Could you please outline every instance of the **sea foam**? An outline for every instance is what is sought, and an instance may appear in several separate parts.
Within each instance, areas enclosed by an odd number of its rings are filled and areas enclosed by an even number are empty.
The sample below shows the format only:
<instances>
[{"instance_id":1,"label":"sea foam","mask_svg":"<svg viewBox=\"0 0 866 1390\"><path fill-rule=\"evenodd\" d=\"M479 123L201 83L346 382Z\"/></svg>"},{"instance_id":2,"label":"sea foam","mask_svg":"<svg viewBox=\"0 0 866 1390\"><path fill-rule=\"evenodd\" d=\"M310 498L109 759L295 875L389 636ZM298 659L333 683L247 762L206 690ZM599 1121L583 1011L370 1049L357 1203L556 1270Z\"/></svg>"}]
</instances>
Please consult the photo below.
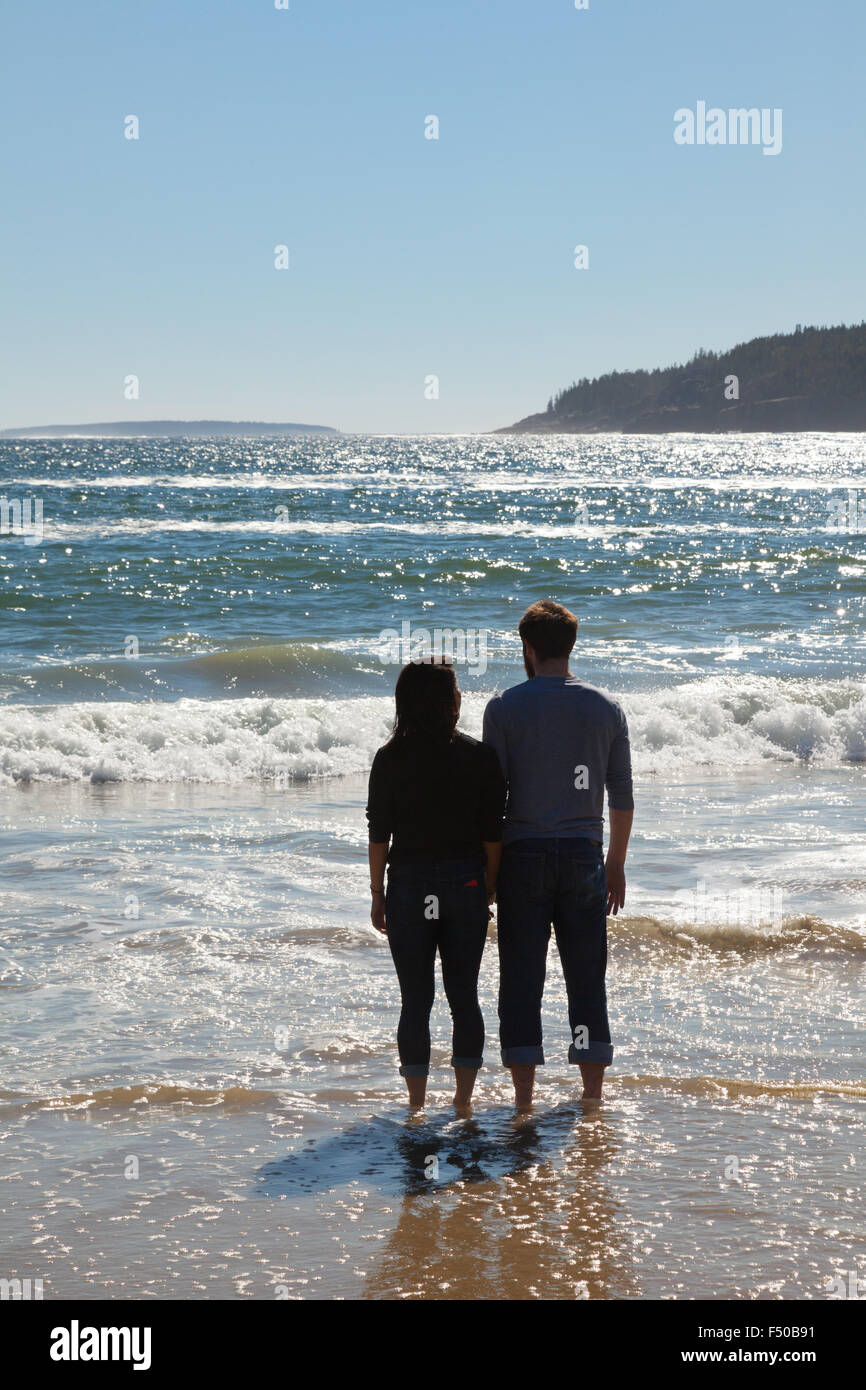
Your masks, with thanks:
<instances>
[{"instance_id":1,"label":"sea foam","mask_svg":"<svg viewBox=\"0 0 866 1390\"><path fill-rule=\"evenodd\" d=\"M367 772L375 751L387 737L394 711L391 696L335 698L253 698L213 700L82 702L62 705L10 706L0 709L0 780L8 783L60 780L235 783L253 778L294 781ZM814 681L728 675L712 677L653 692L632 693L621 698L630 724L634 770L640 775L684 775L699 766L735 771L775 761L833 764L866 760L866 695L862 684L851 681ZM487 695L467 694L462 723L468 733L478 736Z\"/></svg>"}]
</instances>

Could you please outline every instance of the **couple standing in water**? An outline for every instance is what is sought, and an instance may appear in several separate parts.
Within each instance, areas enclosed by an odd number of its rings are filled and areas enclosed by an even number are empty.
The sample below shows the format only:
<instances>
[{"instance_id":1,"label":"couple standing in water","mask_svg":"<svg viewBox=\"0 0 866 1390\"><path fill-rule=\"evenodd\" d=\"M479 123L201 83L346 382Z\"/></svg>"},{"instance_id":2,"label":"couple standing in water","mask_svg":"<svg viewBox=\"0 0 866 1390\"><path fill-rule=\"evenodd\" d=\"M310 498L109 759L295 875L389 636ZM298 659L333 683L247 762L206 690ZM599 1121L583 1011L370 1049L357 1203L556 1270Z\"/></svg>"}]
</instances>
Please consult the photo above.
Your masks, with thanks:
<instances>
[{"instance_id":1,"label":"couple standing in water","mask_svg":"<svg viewBox=\"0 0 866 1390\"><path fill-rule=\"evenodd\" d=\"M577 618L561 605L547 600L531 605L519 623L528 680L491 699L485 711L482 743L457 731L461 697L453 667L443 661L406 665L397 680L394 734L373 758L367 809L373 926L387 937L399 981L402 1005L397 1038L400 1064L412 1107L424 1105L431 1050L429 1020L434 997L437 949L453 1024L451 1064L456 1076L455 1106L467 1110L482 1061L485 1030L476 990L492 900L496 899L500 974L499 1001L501 1059L511 1071L518 1110L530 1109L537 1066L543 1065L541 1006L551 925L555 933L567 991L570 1032L569 1061L580 1066L584 1099L601 1100L604 1070L613 1057L606 1003L606 915L616 914L625 901L625 859L634 811L627 721L619 705L569 672L569 658L577 636ZM602 845L604 790L608 794L610 833L606 859Z\"/></svg>"}]
</instances>

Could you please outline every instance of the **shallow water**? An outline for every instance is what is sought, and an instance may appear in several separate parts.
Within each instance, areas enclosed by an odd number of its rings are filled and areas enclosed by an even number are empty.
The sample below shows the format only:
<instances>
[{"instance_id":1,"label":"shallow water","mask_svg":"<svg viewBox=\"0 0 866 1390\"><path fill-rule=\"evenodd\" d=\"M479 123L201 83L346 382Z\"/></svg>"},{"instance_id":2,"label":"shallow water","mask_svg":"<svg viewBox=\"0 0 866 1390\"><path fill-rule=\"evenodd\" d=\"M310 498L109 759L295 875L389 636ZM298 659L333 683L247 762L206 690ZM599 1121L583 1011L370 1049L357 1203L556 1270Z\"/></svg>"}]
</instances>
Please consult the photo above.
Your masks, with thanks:
<instances>
[{"instance_id":1,"label":"shallow water","mask_svg":"<svg viewBox=\"0 0 866 1390\"><path fill-rule=\"evenodd\" d=\"M411 1121L401 1104L394 1054L396 994L387 950L365 922L361 824L362 778L306 785L275 795L199 787L34 788L5 797L11 853L4 866L4 900L19 911L1 980L7 1046L0 1108L7 1263L19 1277L42 1277L48 1296L393 1297L823 1297L832 1272L859 1268L861 1209L855 1157L862 1143L861 1009L864 938L844 880L823 918L795 910L762 923L749 919L758 899L705 894L703 920L686 920L676 887L732 863L740 809L726 778L705 806L717 843L697 845L693 788L643 790L649 832L636 835L630 916L611 925L610 993L617 1058L602 1111L582 1107L568 1064L564 993L553 950L545 1013L548 1057L533 1121L514 1121L495 1043L495 928L483 963L482 1002L488 1026L487 1060L472 1121L449 1119L447 1015L437 999L430 1101L425 1122ZM772 814L763 840L753 816L746 859L797 888L801 871L790 843L774 845ZM739 919L710 920L713 905L739 909Z\"/></svg>"},{"instance_id":2,"label":"shallow water","mask_svg":"<svg viewBox=\"0 0 866 1390\"><path fill-rule=\"evenodd\" d=\"M833 529L826 501L864 474L860 436L745 439L3 443L5 487L45 498L43 542L0 536L5 606L0 735L3 936L0 948L0 1164L6 1276L43 1278L46 1297L444 1298L827 1298L833 1273L865 1272L862 1261L862 984L866 939L866 839L864 835L863 536ZM476 732L487 693L520 677L512 626L523 605L549 589L578 609L583 625L577 669L622 697L634 739L637 811L626 916L610 923L610 1003L616 1055L602 1109L582 1106L567 1055L564 991L552 949L545 1007L546 1064L533 1118L515 1120L496 1048L495 926L482 969L488 1055L472 1120L449 1111L447 1010L436 1000L430 1102L423 1120L407 1116L395 1067L397 993L387 949L367 924L363 807L368 759L387 731L393 671L376 654L381 631L402 623L489 628L487 669L462 669L466 728ZM138 660L123 657L127 636L139 640Z\"/></svg>"}]
</instances>

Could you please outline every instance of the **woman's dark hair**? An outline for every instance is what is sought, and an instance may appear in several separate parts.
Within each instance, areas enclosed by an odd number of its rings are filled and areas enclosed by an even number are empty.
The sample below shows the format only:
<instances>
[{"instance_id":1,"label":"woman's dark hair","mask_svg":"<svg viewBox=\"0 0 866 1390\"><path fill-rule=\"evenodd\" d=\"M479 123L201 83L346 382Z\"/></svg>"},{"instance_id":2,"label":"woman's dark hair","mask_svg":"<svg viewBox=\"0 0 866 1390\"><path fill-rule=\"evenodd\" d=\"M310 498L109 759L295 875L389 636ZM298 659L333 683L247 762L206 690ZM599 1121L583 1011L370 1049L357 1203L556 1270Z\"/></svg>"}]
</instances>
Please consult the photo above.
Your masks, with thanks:
<instances>
[{"instance_id":1,"label":"woman's dark hair","mask_svg":"<svg viewBox=\"0 0 866 1390\"><path fill-rule=\"evenodd\" d=\"M393 743L413 735L427 742L449 742L453 736L459 716L459 689L454 668L443 659L432 658L428 661L407 664L402 670L395 686L396 714L392 736Z\"/></svg>"}]
</instances>

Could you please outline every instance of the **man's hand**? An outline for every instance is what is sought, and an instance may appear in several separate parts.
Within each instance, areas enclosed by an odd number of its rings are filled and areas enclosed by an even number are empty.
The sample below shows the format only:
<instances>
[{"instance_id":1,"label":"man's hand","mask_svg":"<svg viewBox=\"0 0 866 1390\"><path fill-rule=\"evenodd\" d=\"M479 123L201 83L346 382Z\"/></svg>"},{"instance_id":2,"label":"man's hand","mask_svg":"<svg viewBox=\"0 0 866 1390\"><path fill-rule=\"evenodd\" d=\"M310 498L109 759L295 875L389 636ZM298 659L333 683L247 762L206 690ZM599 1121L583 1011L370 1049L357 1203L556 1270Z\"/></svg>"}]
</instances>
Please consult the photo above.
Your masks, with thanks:
<instances>
[{"instance_id":1,"label":"man's hand","mask_svg":"<svg viewBox=\"0 0 866 1390\"><path fill-rule=\"evenodd\" d=\"M625 902L626 884L624 861L613 860L609 854L605 864L605 870L607 890L607 914L616 916L619 908L623 907Z\"/></svg>"},{"instance_id":2,"label":"man's hand","mask_svg":"<svg viewBox=\"0 0 866 1390\"><path fill-rule=\"evenodd\" d=\"M385 903L385 899L384 894L374 894L372 898L370 917L371 922L375 929L382 934L386 934Z\"/></svg>"}]
</instances>

